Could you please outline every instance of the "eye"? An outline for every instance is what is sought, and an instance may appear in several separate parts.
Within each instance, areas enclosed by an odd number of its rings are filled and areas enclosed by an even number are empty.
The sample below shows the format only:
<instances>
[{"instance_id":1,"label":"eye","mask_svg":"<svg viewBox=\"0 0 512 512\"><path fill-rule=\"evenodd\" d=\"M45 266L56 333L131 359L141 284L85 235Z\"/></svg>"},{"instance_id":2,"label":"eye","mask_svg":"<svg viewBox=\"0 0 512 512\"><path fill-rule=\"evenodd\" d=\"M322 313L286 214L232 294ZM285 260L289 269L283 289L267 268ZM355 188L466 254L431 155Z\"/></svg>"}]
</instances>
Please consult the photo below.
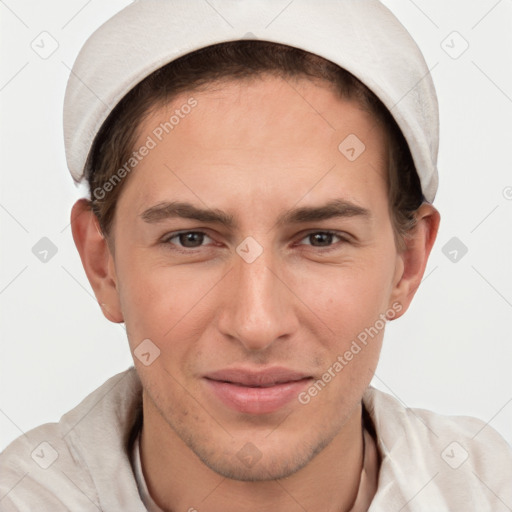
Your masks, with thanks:
<instances>
[{"instance_id":1,"label":"eye","mask_svg":"<svg viewBox=\"0 0 512 512\"><path fill-rule=\"evenodd\" d=\"M310 240L310 243L302 244L298 245L309 245L320 248L324 247L331 248L336 238L337 239L342 242L346 242L347 238L342 236L338 233L333 231L316 231L308 234L300 240Z\"/></svg>"},{"instance_id":2,"label":"eye","mask_svg":"<svg viewBox=\"0 0 512 512\"><path fill-rule=\"evenodd\" d=\"M186 231L188 232L183 232L171 234L161 241L165 244L177 245L180 248L184 248L191 249L198 248L202 246L205 238L212 240L206 233L198 231ZM177 243L173 241L176 239Z\"/></svg>"}]
</instances>

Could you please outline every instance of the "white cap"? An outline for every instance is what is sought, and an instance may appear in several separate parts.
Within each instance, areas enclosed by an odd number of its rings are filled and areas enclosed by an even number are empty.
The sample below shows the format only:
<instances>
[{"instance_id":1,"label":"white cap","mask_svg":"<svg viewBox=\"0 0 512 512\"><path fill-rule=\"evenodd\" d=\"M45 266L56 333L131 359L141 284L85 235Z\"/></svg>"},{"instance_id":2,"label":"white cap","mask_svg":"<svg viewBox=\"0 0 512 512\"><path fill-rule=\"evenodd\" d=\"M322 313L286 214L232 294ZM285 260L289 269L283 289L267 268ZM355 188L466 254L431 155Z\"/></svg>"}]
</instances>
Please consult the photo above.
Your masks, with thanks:
<instances>
[{"instance_id":1,"label":"white cap","mask_svg":"<svg viewBox=\"0 0 512 512\"><path fill-rule=\"evenodd\" d=\"M138 83L162 66L188 53L218 43L249 38L279 43L305 50L329 60L353 74L375 93L392 114L407 140L420 179L424 198L432 203L438 186L437 163L439 132L438 104L434 84L422 53L406 29L379 0L294 0L287 5L271 0L137 0L104 23L85 43L74 64L67 86L64 104L64 134L67 163L72 176L77 183L84 177L87 158L96 135L113 108Z\"/></svg>"}]
</instances>

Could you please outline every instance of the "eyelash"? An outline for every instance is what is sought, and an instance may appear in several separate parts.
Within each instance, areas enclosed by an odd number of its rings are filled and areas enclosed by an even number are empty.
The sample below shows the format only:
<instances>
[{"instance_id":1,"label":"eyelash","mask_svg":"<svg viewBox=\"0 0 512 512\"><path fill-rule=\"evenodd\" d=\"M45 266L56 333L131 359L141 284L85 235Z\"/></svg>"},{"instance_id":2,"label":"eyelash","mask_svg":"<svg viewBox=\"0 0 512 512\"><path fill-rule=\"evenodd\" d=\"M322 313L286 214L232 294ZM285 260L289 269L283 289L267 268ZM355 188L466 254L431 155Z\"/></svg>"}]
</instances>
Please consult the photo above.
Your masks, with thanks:
<instances>
[{"instance_id":1,"label":"eyelash","mask_svg":"<svg viewBox=\"0 0 512 512\"><path fill-rule=\"evenodd\" d=\"M201 234L211 239L208 234L203 231L182 231L178 232L172 233L170 235L165 237L161 242L172 250L186 254L191 254L204 247L203 245L191 248L179 248L178 246L171 248L172 245L171 240L177 238L181 235L192 234ZM334 236L340 239L340 243L349 243L349 237L343 233L330 230L318 230L306 233L300 240L301 241L316 234L325 234ZM314 246L311 244L299 244L302 245L308 245L323 252L328 252L337 248L335 244L328 246Z\"/></svg>"}]
</instances>

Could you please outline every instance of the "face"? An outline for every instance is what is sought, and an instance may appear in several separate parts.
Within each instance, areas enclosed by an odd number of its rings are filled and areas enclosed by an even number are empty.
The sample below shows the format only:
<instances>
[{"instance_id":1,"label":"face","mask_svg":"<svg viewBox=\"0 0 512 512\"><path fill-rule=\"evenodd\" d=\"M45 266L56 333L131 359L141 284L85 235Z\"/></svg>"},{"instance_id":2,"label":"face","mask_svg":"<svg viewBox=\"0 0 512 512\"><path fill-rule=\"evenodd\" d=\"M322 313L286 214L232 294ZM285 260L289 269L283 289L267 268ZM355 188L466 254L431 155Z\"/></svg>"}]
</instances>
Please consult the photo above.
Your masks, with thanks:
<instances>
[{"instance_id":1,"label":"face","mask_svg":"<svg viewBox=\"0 0 512 512\"><path fill-rule=\"evenodd\" d=\"M120 196L113 225L116 288L132 351L146 353L145 359L133 358L144 388L145 414L169 427L208 467L225 476L242 480L276 479L296 472L339 435L354 413L373 375L381 347L385 317L399 316L403 307L397 290L403 269L402 255L397 252L389 213L386 182L386 140L381 128L353 102L339 99L326 85L305 80L288 82L280 78L268 77L241 83L232 82L176 98L171 105L157 109L144 121L136 147L144 145L150 136L156 143L132 172ZM154 131L193 96L198 104L158 141ZM356 136L366 148L354 144ZM247 458L259 461L248 465Z\"/></svg>"}]
</instances>

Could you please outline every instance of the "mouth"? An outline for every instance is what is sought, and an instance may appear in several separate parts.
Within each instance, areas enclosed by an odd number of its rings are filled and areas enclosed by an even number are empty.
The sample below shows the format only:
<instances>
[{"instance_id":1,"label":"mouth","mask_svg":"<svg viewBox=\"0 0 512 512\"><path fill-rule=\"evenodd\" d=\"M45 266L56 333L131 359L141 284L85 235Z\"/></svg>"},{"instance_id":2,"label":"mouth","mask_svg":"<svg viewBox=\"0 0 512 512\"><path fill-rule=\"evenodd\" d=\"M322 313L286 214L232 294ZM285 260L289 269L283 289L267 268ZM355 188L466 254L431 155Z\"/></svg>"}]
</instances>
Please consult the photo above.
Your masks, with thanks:
<instances>
[{"instance_id":1,"label":"mouth","mask_svg":"<svg viewBox=\"0 0 512 512\"><path fill-rule=\"evenodd\" d=\"M230 369L222 370L205 375L204 380L210 392L225 405L239 412L250 414L266 414L278 411L293 400L313 379L310 375L284 368L274 367L258 371L247 369Z\"/></svg>"}]
</instances>

